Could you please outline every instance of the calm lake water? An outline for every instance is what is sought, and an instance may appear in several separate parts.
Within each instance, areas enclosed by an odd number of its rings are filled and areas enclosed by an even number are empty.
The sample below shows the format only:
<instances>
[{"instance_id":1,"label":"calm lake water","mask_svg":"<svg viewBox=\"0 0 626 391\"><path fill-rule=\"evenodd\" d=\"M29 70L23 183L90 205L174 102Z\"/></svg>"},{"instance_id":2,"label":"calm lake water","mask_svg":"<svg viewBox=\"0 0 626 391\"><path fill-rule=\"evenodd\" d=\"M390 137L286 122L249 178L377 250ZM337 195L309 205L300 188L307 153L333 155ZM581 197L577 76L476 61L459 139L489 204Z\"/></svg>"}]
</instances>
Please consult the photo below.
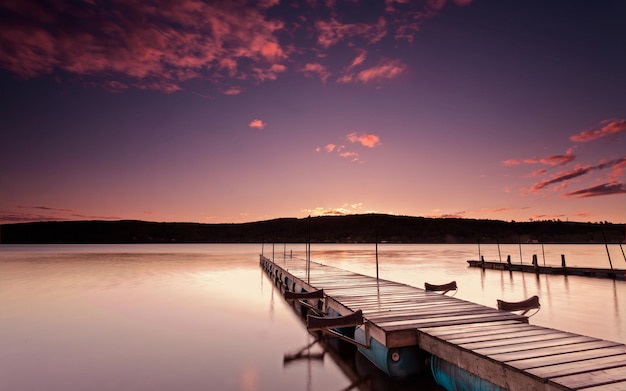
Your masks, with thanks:
<instances>
[{"instance_id":1,"label":"calm lake water","mask_svg":"<svg viewBox=\"0 0 626 391\"><path fill-rule=\"evenodd\" d=\"M323 348L315 343L310 352L319 354L316 359L285 361L285 355L293 354L314 341L301 320L258 266L258 255L261 251L279 262L288 253L304 258L305 245L260 245L171 244L160 245L0 245L0 388L10 390L294 390L342 390L359 381L359 389L438 390L428 375L400 383L390 383L356 353L344 350L342 360L331 350L320 359ZM498 298L514 301L538 294L543 309L531 318L530 323L626 343L626 282L573 276L545 276L468 268L465 260L479 258L477 245L401 245L379 244L379 277L422 287L424 282L441 283L456 280L459 286L457 297L494 307ZM605 245L522 245L522 258L529 264L533 253L547 265L560 265L560 254L565 254L568 265L610 267ZM374 245L312 245L312 260L369 275L376 276ZM506 246L482 245L481 254L491 261L510 254L514 262L519 262L519 246ZM614 268L626 268L620 247L612 244L609 249Z\"/></svg>"}]
</instances>

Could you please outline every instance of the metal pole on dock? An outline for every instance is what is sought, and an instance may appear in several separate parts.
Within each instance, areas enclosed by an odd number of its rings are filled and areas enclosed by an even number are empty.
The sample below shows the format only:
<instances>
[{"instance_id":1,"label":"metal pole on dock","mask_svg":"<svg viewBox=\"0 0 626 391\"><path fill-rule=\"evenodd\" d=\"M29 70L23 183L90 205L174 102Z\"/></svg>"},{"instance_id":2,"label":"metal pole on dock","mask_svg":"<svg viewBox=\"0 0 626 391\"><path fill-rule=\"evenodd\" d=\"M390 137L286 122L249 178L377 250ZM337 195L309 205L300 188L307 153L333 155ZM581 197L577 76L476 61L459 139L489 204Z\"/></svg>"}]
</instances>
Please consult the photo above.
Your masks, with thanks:
<instances>
[{"instance_id":1,"label":"metal pole on dock","mask_svg":"<svg viewBox=\"0 0 626 391\"><path fill-rule=\"evenodd\" d=\"M607 254L611 269L613 269L613 267L612 263L608 246L607 240L605 235L604 230L601 230L605 244L605 246Z\"/></svg>"},{"instance_id":2,"label":"metal pole on dock","mask_svg":"<svg viewBox=\"0 0 626 391\"><path fill-rule=\"evenodd\" d=\"M310 283L310 268L311 248L311 229L310 224L311 220L311 216L309 214L308 219L308 237L307 262L307 283Z\"/></svg>"},{"instance_id":3,"label":"metal pole on dock","mask_svg":"<svg viewBox=\"0 0 626 391\"><path fill-rule=\"evenodd\" d=\"M545 267L545 256L544 243L543 232L541 236L542 252L543 260L543 264Z\"/></svg>"},{"instance_id":4,"label":"metal pole on dock","mask_svg":"<svg viewBox=\"0 0 626 391\"><path fill-rule=\"evenodd\" d=\"M500 263L502 262L502 258L500 248L499 238L497 238L497 245L499 257L499 261Z\"/></svg>"},{"instance_id":5,"label":"metal pole on dock","mask_svg":"<svg viewBox=\"0 0 626 391\"><path fill-rule=\"evenodd\" d=\"M521 237L522 236L518 235L519 255L520 253L520 264L522 264L523 263L522 254Z\"/></svg>"},{"instance_id":6,"label":"metal pole on dock","mask_svg":"<svg viewBox=\"0 0 626 391\"><path fill-rule=\"evenodd\" d=\"M379 277L379 271L378 252L378 226L376 223L375 245L376 265L376 278L378 281Z\"/></svg>"}]
</instances>

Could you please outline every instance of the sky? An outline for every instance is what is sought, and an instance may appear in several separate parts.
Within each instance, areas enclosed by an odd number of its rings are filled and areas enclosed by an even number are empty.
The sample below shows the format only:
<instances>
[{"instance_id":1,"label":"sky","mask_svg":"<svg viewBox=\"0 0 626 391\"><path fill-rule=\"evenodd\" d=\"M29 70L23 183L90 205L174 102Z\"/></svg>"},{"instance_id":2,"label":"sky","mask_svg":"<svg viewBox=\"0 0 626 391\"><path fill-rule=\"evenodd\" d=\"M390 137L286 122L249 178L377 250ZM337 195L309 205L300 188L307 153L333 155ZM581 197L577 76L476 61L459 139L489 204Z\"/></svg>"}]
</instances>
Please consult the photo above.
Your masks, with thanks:
<instances>
[{"instance_id":1,"label":"sky","mask_svg":"<svg viewBox=\"0 0 626 391\"><path fill-rule=\"evenodd\" d=\"M263 0L259 1L141 0L11 0L0 2L0 223L75 220L140 220L170 222L237 223L288 217L374 213L431 217L452 217L514 221L548 220L625 223L626 215L626 2L617 0L421 0Z\"/></svg>"}]
</instances>

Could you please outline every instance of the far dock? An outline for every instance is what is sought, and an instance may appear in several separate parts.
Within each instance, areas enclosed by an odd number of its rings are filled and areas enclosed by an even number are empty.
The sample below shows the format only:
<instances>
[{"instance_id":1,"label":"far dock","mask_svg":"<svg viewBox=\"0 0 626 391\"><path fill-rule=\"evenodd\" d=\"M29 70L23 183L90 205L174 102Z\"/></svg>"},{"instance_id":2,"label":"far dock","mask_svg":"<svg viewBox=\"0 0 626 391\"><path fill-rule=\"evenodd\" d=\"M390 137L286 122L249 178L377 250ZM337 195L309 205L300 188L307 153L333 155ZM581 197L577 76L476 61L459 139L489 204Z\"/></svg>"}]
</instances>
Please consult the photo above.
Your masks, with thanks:
<instances>
[{"instance_id":1,"label":"far dock","mask_svg":"<svg viewBox=\"0 0 626 391\"><path fill-rule=\"evenodd\" d=\"M539 265L535 262L532 264L518 264L506 262L475 260L466 260L470 267L475 267L484 269L503 270L521 272L540 274L567 275L614 279L621 280L626 280L626 269L621 269L604 268L582 267L558 266L543 266Z\"/></svg>"},{"instance_id":2,"label":"far dock","mask_svg":"<svg viewBox=\"0 0 626 391\"><path fill-rule=\"evenodd\" d=\"M529 324L528 317L474 303L400 283L359 274L314 262L308 263L301 259L287 259L275 262L261 255L260 264L273 281L288 293L316 292L311 298L300 300L301 304L316 314L328 317L359 316L354 338L360 352L389 374L395 373L397 366L417 349L428 358L436 380L445 387L451 376L468 376L458 381L486 382L490 390L530 391L609 391L626 390L626 346L620 343ZM332 327L349 326L336 321ZM414 364L420 366L419 358ZM424 357L418 354L413 357Z\"/></svg>"}]
</instances>

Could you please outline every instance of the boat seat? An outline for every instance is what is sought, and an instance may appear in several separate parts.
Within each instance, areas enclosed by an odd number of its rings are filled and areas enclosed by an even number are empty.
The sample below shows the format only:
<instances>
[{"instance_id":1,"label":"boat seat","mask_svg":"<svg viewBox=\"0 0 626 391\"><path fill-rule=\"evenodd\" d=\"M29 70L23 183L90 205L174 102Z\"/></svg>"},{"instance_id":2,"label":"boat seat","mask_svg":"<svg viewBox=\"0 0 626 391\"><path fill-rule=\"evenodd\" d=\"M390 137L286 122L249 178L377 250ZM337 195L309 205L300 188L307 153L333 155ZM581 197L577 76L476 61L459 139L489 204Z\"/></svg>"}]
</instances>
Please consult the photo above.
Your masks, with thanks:
<instances>
[{"instance_id":1,"label":"boat seat","mask_svg":"<svg viewBox=\"0 0 626 391\"><path fill-rule=\"evenodd\" d=\"M284 296L285 300L296 300L319 299L324 299L324 293L323 289L310 292L297 292L285 291Z\"/></svg>"},{"instance_id":2,"label":"boat seat","mask_svg":"<svg viewBox=\"0 0 626 391\"><path fill-rule=\"evenodd\" d=\"M423 285L425 285L425 291L441 292L442 294L446 294L449 292L454 292L449 296L453 296L457 293L458 287L456 281L451 281L451 282L444 284L439 285L427 283L427 282Z\"/></svg>"},{"instance_id":3,"label":"boat seat","mask_svg":"<svg viewBox=\"0 0 626 391\"><path fill-rule=\"evenodd\" d=\"M297 301L300 305L307 308L313 312L317 314L322 314L323 304L324 306L325 297L323 289L309 292L297 292L285 291L284 296L285 300L289 302L293 301Z\"/></svg>"},{"instance_id":4,"label":"boat seat","mask_svg":"<svg viewBox=\"0 0 626 391\"><path fill-rule=\"evenodd\" d=\"M524 300L516 302L509 302L497 299L497 305L498 309L507 311L512 312L518 312L523 316L531 310L536 309L534 313L529 316L531 316L538 312L540 308L539 297L536 295Z\"/></svg>"},{"instance_id":5,"label":"boat seat","mask_svg":"<svg viewBox=\"0 0 626 391\"><path fill-rule=\"evenodd\" d=\"M363 315L361 310L358 310L353 313L344 316L328 317L308 315L307 318L307 327L309 331L325 330L337 328L355 326L363 324Z\"/></svg>"}]
</instances>

